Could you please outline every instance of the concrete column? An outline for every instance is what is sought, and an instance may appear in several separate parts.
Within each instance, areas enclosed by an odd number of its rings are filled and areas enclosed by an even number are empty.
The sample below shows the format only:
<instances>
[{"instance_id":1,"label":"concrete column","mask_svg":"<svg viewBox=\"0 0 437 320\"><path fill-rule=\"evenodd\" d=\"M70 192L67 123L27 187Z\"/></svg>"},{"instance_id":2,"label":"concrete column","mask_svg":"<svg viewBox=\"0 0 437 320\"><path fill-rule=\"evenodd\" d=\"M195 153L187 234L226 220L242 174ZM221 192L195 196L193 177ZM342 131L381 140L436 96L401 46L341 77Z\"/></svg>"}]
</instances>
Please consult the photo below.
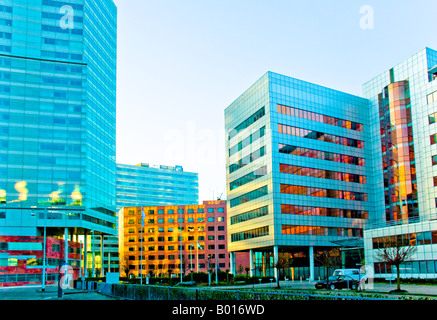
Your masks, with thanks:
<instances>
[{"instance_id":1,"label":"concrete column","mask_svg":"<svg viewBox=\"0 0 437 320\"><path fill-rule=\"evenodd\" d=\"M309 248L309 256L310 274L310 281L314 281L314 248L315 247L311 246Z\"/></svg>"},{"instance_id":2,"label":"concrete column","mask_svg":"<svg viewBox=\"0 0 437 320\"><path fill-rule=\"evenodd\" d=\"M235 264L235 252L230 252L230 267L231 271L230 271L234 276L236 275Z\"/></svg>"},{"instance_id":3,"label":"concrete column","mask_svg":"<svg viewBox=\"0 0 437 320\"><path fill-rule=\"evenodd\" d=\"M279 257L278 246L274 246L273 249L273 260L275 264L278 261ZM276 268L274 268L274 278L277 279L279 275L278 274L278 269Z\"/></svg>"},{"instance_id":4,"label":"concrete column","mask_svg":"<svg viewBox=\"0 0 437 320\"><path fill-rule=\"evenodd\" d=\"M254 253L252 249L249 251L250 257L249 256L250 260L250 277L253 277L254 267Z\"/></svg>"},{"instance_id":5,"label":"concrete column","mask_svg":"<svg viewBox=\"0 0 437 320\"><path fill-rule=\"evenodd\" d=\"M101 251L100 249L101 253L100 252L101 256L101 275L99 276L104 277L104 247L103 249L104 241L104 237L102 233L100 240L100 245Z\"/></svg>"},{"instance_id":6,"label":"concrete column","mask_svg":"<svg viewBox=\"0 0 437 320\"><path fill-rule=\"evenodd\" d=\"M66 226L65 230L64 241L65 239L64 252L64 260L66 265L68 265L68 229Z\"/></svg>"},{"instance_id":7,"label":"concrete column","mask_svg":"<svg viewBox=\"0 0 437 320\"><path fill-rule=\"evenodd\" d=\"M94 247L95 239L95 233L93 229L92 232L91 242L92 260L92 277L96 277L95 268L95 251Z\"/></svg>"},{"instance_id":8,"label":"concrete column","mask_svg":"<svg viewBox=\"0 0 437 320\"><path fill-rule=\"evenodd\" d=\"M84 276L85 278L88 277L87 262L87 237L88 233L89 232L85 231L84 236L84 245L83 252L84 270Z\"/></svg>"}]
</instances>

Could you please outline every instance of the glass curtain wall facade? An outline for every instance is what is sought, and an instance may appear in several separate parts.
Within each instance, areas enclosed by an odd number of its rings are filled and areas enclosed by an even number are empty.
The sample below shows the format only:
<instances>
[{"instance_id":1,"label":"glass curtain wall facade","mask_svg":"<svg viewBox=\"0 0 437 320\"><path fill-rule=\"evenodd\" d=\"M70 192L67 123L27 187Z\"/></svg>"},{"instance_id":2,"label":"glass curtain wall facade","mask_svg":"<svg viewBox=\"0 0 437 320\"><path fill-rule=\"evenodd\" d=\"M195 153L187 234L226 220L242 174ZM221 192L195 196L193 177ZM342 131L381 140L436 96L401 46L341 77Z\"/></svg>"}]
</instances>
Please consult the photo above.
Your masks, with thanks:
<instances>
[{"instance_id":1,"label":"glass curtain wall facade","mask_svg":"<svg viewBox=\"0 0 437 320\"><path fill-rule=\"evenodd\" d=\"M364 224L374 210L375 192L371 175L373 160L369 151L372 145L370 140L369 100L274 73L268 72L225 110L228 155L227 161L228 231L230 241L229 248L232 253L249 250L251 261L251 274L258 275L277 276L274 263L281 256L293 257L293 264L282 276L312 278L318 277L323 268L318 268L317 257L321 252L338 246L337 242L355 239L362 242ZM244 142L259 131L264 133L250 144ZM236 152L230 152L241 143L246 146Z\"/></svg>"},{"instance_id":2,"label":"glass curtain wall facade","mask_svg":"<svg viewBox=\"0 0 437 320\"><path fill-rule=\"evenodd\" d=\"M199 200L199 189L198 174L191 172L184 172L182 166L152 166L142 163L137 165L117 164L117 209L119 210L124 207L188 204L193 205L198 204Z\"/></svg>"},{"instance_id":3,"label":"glass curtain wall facade","mask_svg":"<svg viewBox=\"0 0 437 320\"><path fill-rule=\"evenodd\" d=\"M0 166L1 234L39 236L44 226L48 227L47 235L60 236L65 231L65 236L71 238L72 234L85 234L91 230L105 234L116 234L116 165L115 160L117 9L112 0L0 0L0 126L1 134ZM31 215L32 210L37 214Z\"/></svg>"},{"instance_id":4,"label":"glass curtain wall facade","mask_svg":"<svg viewBox=\"0 0 437 320\"><path fill-rule=\"evenodd\" d=\"M380 212L381 218L369 224L365 233L365 245L366 261L374 272L374 276L384 278L397 272L376 258L376 252L391 238L408 238L407 243L418 247L416 254L401 266L401 277L436 278L435 263L437 259L433 236L436 231L436 225L432 220L436 218L437 204L437 178L436 163L437 148L435 139L437 131L435 120L437 105L434 95L437 90L437 51L426 48L363 85L364 96L371 101L371 116L373 124L371 135L373 141L381 140L381 147L374 150L380 160L375 169L379 185L384 186L384 196L379 199L377 208L381 208Z\"/></svg>"}]
</instances>

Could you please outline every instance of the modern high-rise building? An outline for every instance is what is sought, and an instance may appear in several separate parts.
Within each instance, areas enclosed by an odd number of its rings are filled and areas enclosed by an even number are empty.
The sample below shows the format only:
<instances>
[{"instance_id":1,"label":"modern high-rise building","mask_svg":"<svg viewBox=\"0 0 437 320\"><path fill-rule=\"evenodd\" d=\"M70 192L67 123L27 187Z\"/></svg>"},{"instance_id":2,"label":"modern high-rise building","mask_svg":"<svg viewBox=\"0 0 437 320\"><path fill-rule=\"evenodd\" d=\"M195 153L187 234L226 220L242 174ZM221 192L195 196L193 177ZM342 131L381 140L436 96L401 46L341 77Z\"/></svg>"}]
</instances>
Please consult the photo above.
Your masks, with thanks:
<instances>
[{"instance_id":1,"label":"modern high-rise building","mask_svg":"<svg viewBox=\"0 0 437 320\"><path fill-rule=\"evenodd\" d=\"M273 265L282 257L293 257L293 265L286 270L286 277L317 279L324 276L324 268L320 268L321 262L317 259L323 251L338 247L362 247L363 226L373 216L376 193L373 187L372 172L374 164L370 137L369 100L271 72L268 72L253 85L225 110L227 164L228 233L231 262L236 252L250 252L251 275L277 276L277 269ZM358 258L351 262L354 266L362 261ZM232 268L235 275L235 264Z\"/></svg>"},{"instance_id":2,"label":"modern high-rise building","mask_svg":"<svg viewBox=\"0 0 437 320\"><path fill-rule=\"evenodd\" d=\"M216 201L205 201L200 205L185 205L125 207L119 212L121 274L139 276L178 276L192 272L208 272L208 269L223 271L229 268L229 256L227 248L228 244L226 228L226 201L218 200Z\"/></svg>"},{"instance_id":3,"label":"modern high-rise building","mask_svg":"<svg viewBox=\"0 0 437 320\"><path fill-rule=\"evenodd\" d=\"M377 155L374 176L378 191L375 220L369 222L364 233L366 261L375 277L387 278L396 273L395 268L377 258L377 251L398 241L404 245L417 246L415 254L399 267L402 277L425 278L437 278L437 127L436 123L437 107L437 51L426 48L376 77L363 85L364 97L370 100L370 116L372 124L371 138L374 142L372 153Z\"/></svg>"},{"instance_id":4,"label":"modern high-rise building","mask_svg":"<svg viewBox=\"0 0 437 320\"><path fill-rule=\"evenodd\" d=\"M112 0L0 0L0 129L1 133L0 140L0 235L13 236L42 236L45 228L49 237L56 237L71 241L73 235L98 234L116 235L116 229L116 114L117 9ZM43 256L40 249L38 255Z\"/></svg>"}]
</instances>

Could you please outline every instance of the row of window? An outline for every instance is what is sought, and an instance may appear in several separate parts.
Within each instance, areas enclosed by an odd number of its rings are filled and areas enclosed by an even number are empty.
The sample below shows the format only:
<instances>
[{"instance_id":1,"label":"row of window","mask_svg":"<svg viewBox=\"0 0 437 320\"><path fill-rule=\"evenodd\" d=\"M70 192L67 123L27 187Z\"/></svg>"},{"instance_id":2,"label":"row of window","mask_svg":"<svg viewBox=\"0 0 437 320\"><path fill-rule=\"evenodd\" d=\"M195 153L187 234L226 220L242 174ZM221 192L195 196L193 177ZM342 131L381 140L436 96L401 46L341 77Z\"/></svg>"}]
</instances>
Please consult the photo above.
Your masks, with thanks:
<instances>
[{"instance_id":1,"label":"row of window","mask_svg":"<svg viewBox=\"0 0 437 320\"><path fill-rule=\"evenodd\" d=\"M176 237L171 236L167 236L167 241L174 242L172 241L183 241L185 237L178 236L176 240ZM136 239L136 237L129 237L128 240L129 243L136 242L145 242L145 237ZM165 237L161 236L162 237L157 237L157 241L160 242L166 242ZM215 236L213 235L208 235L207 237L208 241L215 240ZM148 237L146 242L154 242L156 241L154 237ZM225 240L225 235L218 235L217 239L220 240ZM197 240L202 241L206 240L204 236L199 236L198 235ZM194 240L194 238L190 239L192 237L188 237L189 239L187 240ZM205 230L200 230L203 231Z\"/></svg>"},{"instance_id":2,"label":"row of window","mask_svg":"<svg viewBox=\"0 0 437 320\"><path fill-rule=\"evenodd\" d=\"M254 229L231 234L231 242L243 241L244 240L256 238L265 236L269 235L269 226L266 226Z\"/></svg>"},{"instance_id":3,"label":"row of window","mask_svg":"<svg viewBox=\"0 0 437 320\"><path fill-rule=\"evenodd\" d=\"M142 219L138 219L138 222L135 221L135 219L129 219L127 224L136 224L136 223L140 224L143 222ZM167 223L173 224L175 223L175 219L171 218L169 218L168 220L167 218ZM206 222L213 222L215 221L215 217L208 217ZM176 223L185 223L185 219L183 218L178 218ZM155 219L147 219L147 223L149 224L153 224L155 223ZM157 223L159 224L163 224L165 223L165 219L157 219ZM192 218L188 218L187 221L189 223L194 223L196 219ZM198 219L197 217L197 222L205 222L205 220L203 217L199 217ZM224 222L224 217L217 217L217 222Z\"/></svg>"},{"instance_id":4,"label":"row of window","mask_svg":"<svg viewBox=\"0 0 437 320\"><path fill-rule=\"evenodd\" d=\"M366 177L361 175L342 172L338 172L334 171L320 169L305 167L296 166L285 164L280 164L280 171L281 173L297 175L311 177L326 179L358 183L362 184L366 184Z\"/></svg>"},{"instance_id":5,"label":"row of window","mask_svg":"<svg viewBox=\"0 0 437 320\"><path fill-rule=\"evenodd\" d=\"M308 196L318 197L339 199L359 201L367 201L367 194L358 192L329 189L313 187L301 186L282 184L280 186L280 190L282 194L288 194Z\"/></svg>"},{"instance_id":6,"label":"row of window","mask_svg":"<svg viewBox=\"0 0 437 320\"><path fill-rule=\"evenodd\" d=\"M265 126L259 130L237 144L229 149L229 156L231 156L236 153L240 151L246 147L259 139L265 135Z\"/></svg>"},{"instance_id":7,"label":"row of window","mask_svg":"<svg viewBox=\"0 0 437 320\"><path fill-rule=\"evenodd\" d=\"M260 168L236 180L230 183L230 190L233 190L244 185L262 177L266 175L267 175L267 166L264 166Z\"/></svg>"},{"instance_id":8,"label":"row of window","mask_svg":"<svg viewBox=\"0 0 437 320\"><path fill-rule=\"evenodd\" d=\"M197 232L202 232L206 230L204 226L198 226ZM128 233L132 234L136 232L136 228L128 228ZM148 228L146 233L155 233L155 228ZM157 229L158 233L160 233L165 232L165 228L161 227ZM214 226L208 226L206 231L213 231L215 230ZM187 230L189 232L195 232L195 231L194 227L188 227ZM224 231L226 227L222 226L218 226L218 231ZM138 233L145 233L145 229L143 228L138 228ZM174 232L175 228L169 227L168 229L167 227L167 232ZM184 231L184 227L179 227L175 230L182 231Z\"/></svg>"},{"instance_id":9,"label":"row of window","mask_svg":"<svg viewBox=\"0 0 437 320\"><path fill-rule=\"evenodd\" d=\"M258 150L241 159L236 163L229 166L229 174L230 174L240 169L265 155L265 147L263 147Z\"/></svg>"},{"instance_id":10,"label":"row of window","mask_svg":"<svg viewBox=\"0 0 437 320\"><path fill-rule=\"evenodd\" d=\"M313 216L338 217L345 218L349 218L368 219L368 211L346 209L332 208L315 207L305 206L299 206L293 205L281 204L281 213L284 214L308 215Z\"/></svg>"},{"instance_id":11,"label":"row of window","mask_svg":"<svg viewBox=\"0 0 437 320\"><path fill-rule=\"evenodd\" d=\"M258 189L257 189L245 194L238 197L230 200L230 206L231 208L242 204L253 200L259 198L268 194L268 190L267 186L265 186Z\"/></svg>"},{"instance_id":12,"label":"row of window","mask_svg":"<svg viewBox=\"0 0 437 320\"><path fill-rule=\"evenodd\" d=\"M264 207L259 208L233 216L229 219L231 224L232 225L250 220L258 218L264 216L268 215L268 206L264 206Z\"/></svg>"},{"instance_id":13,"label":"row of window","mask_svg":"<svg viewBox=\"0 0 437 320\"><path fill-rule=\"evenodd\" d=\"M339 236L358 237L362 237L362 229L356 228L329 227L317 226L300 226L286 225L282 225L282 235L306 235L329 236Z\"/></svg>"},{"instance_id":14,"label":"row of window","mask_svg":"<svg viewBox=\"0 0 437 320\"><path fill-rule=\"evenodd\" d=\"M229 132L228 140L229 139L230 140L234 137L240 132L244 130L261 118L266 115L265 114L265 107L263 107L255 113L240 124L235 128Z\"/></svg>"},{"instance_id":15,"label":"row of window","mask_svg":"<svg viewBox=\"0 0 437 320\"><path fill-rule=\"evenodd\" d=\"M338 136L321 132L301 128L280 124L278 124L278 132L284 134L306 138L314 140L322 141L341 145L364 149L364 142L360 140Z\"/></svg>"},{"instance_id":16,"label":"row of window","mask_svg":"<svg viewBox=\"0 0 437 320\"><path fill-rule=\"evenodd\" d=\"M278 113L291 116L310 120L340 127L357 131L363 131L363 125L355 122L324 115L317 113L286 106L278 104L277 107Z\"/></svg>"},{"instance_id":17,"label":"row of window","mask_svg":"<svg viewBox=\"0 0 437 320\"><path fill-rule=\"evenodd\" d=\"M156 270L156 269L160 270L164 270L164 265L160 264L158 265L148 265L148 268L146 264L145 266L144 264L143 269ZM180 265L170 264L168 266L168 270L178 270L180 269ZM129 265L129 270L135 270L138 266L138 269L142 269L139 267L141 266ZM204 263L199 263L199 267L200 269L204 269L206 268L206 264ZM194 270L197 266L193 263L194 264L187 264L187 265L189 269L191 265L191 269ZM226 264L224 263L220 263L218 264L219 268L226 268ZM214 269L215 267L215 263L210 263L210 268ZM185 264L182 265L182 270L185 270Z\"/></svg>"},{"instance_id":18,"label":"row of window","mask_svg":"<svg viewBox=\"0 0 437 320\"><path fill-rule=\"evenodd\" d=\"M395 244L399 244L403 246L407 246L411 245L413 246L418 245L437 244L437 231L427 231L429 232L424 232L404 234L400 235L389 236L374 238L372 239L373 245L373 249L381 249L395 246Z\"/></svg>"},{"instance_id":19,"label":"row of window","mask_svg":"<svg viewBox=\"0 0 437 320\"><path fill-rule=\"evenodd\" d=\"M169 255L166 257L165 255L161 255L155 256L156 255L138 256L138 257L130 255L128 259L129 260L147 260L151 261L158 260L166 260L164 259L173 260L182 258L183 261L185 257L185 255L180 256L182 255L178 254L180 255ZM202 260L206 258L205 254L198 254L196 257L196 254L188 254L187 257L189 259L198 259ZM219 254L219 259L226 259L226 254ZM210 254L210 258L214 260L215 256L213 253L211 256Z\"/></svg>"},{"instance_id":20,"label":"row of window","mask_svg":"<svg viewBox=\"0 0 437 320\"><path fill-rule=\"evenodd\" d=\"M147 246L147 251L145 247L142 248L143 253L145 251L153 252L151 251L166 251L185 250L183 246L173 246L169 246L168 245L166 250L165 246ZM226 249L226 245L224 244L219 244L218 247L219 250L224 250ZM131 252L136 252L136 247L128 247L128 251ZM215 245L208 245L208 250L215 250ZM193 250L193 246L189 245L185 247L188 252L190 249ZM205 246L201 244L201 248L198 249L200 250L205 250ZM138 247L137 250L139 252L141 252L141 247Z\"/></svg>"},{"instance_id":21,"label":"row of window","mask_svg":"<svg viewBox=\"0 0 437 320\"><path fill-rule=\"evenodd\" d=\"M292 146L292 145L279 144L279 152L284 154L288 154L324 160L355 165L361 166L365 166L365 159L363 158L357 157L341 154L331 152L323 151L301 147Z\"/></svg>"},{"instance_id":22,"label":"row of window","mask_svg":"<svg viewBox=\"0 0 437 320\"><path fill-rule=\"evenodd\" d=\"M437 271L437 260L422 260L418 261L408 261L401 264L399 269L401 274L435 274ZM396 274L397 270L396 271L396 266L384 263L374 263L374 270L375 274Z\"/></svg>"},{"instance_id":23,"label":"row of window","mask_svg":"<svg viewBox=\"0 0 437 320\"><path fill-rule=\"evenodd\" d=\"M173 209L165 209L167 210L162 209L158 209L157 212L159 214L175 214L175 210ZM155 215L155 210L150 209L146 209L146 210L145 214L151 215ZM218 207L217 210L218 213L222 213L226 210L225 209L224 207ZM203 208L197 208L196 211L198 213L205 213L205 209ZM185 209L177 209L176 212L178 214L183 214L185 213ZM207 212L209 213L213 213L215 212L215 208L207 208ZM128 215L135 215L135 210L128 210ZM194 213L195 209L189 208L188 210L187 208L187 213ZM141 215L141 210L142 209L138 210L138 215Z\"/></svg>"}]
</instances>

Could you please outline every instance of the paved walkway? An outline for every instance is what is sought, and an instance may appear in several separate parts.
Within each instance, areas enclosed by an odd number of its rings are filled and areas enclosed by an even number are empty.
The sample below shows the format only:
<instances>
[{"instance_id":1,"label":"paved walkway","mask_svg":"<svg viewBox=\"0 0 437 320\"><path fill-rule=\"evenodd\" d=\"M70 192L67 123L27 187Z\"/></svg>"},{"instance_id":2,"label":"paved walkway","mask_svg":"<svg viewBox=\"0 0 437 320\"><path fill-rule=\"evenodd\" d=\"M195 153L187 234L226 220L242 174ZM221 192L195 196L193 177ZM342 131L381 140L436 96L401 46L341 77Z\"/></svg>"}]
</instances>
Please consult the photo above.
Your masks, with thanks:
<instances>
[{"instance_id":1,"label":"paved walkway","mask_svg":"<svg viewBox=\"0 0 437 320\"><path fill-rule=\"evenodd\" d=\"M58 290L57 286L47 286L44 292L41 291L41 286L26 286L24 287L12 287L0 288L0 300L118 300L118 299L102 295L96 292L90 292L81 290L73 289L69 289L63 290L62 297L58 297Z\"/></svg>"},{"instance_id":2,"label":"paved walkway","mask_svg":"<svg viewBox=\"0 0 437 320\"><path fill-rule=\"evenodd\" d=\"M420 295L435 296L437 299L437 286L429 285L423 285L401 284L401 289L406 290L409 294ZM311 290L315 289L315 282L305 281L280 281L280 286L282 289L303 290ZM365 292L388 293L397 288L394 280L392 283L381 283L367 284ZM269 288L276 289L277 285L275 281L272 283L259 284L251 285L237 286L221 287L216 287L224 289L226 288L233 289L243 288L248 289L252 288L255 289L267 289Z\"/></svg>"}]
</instances>

